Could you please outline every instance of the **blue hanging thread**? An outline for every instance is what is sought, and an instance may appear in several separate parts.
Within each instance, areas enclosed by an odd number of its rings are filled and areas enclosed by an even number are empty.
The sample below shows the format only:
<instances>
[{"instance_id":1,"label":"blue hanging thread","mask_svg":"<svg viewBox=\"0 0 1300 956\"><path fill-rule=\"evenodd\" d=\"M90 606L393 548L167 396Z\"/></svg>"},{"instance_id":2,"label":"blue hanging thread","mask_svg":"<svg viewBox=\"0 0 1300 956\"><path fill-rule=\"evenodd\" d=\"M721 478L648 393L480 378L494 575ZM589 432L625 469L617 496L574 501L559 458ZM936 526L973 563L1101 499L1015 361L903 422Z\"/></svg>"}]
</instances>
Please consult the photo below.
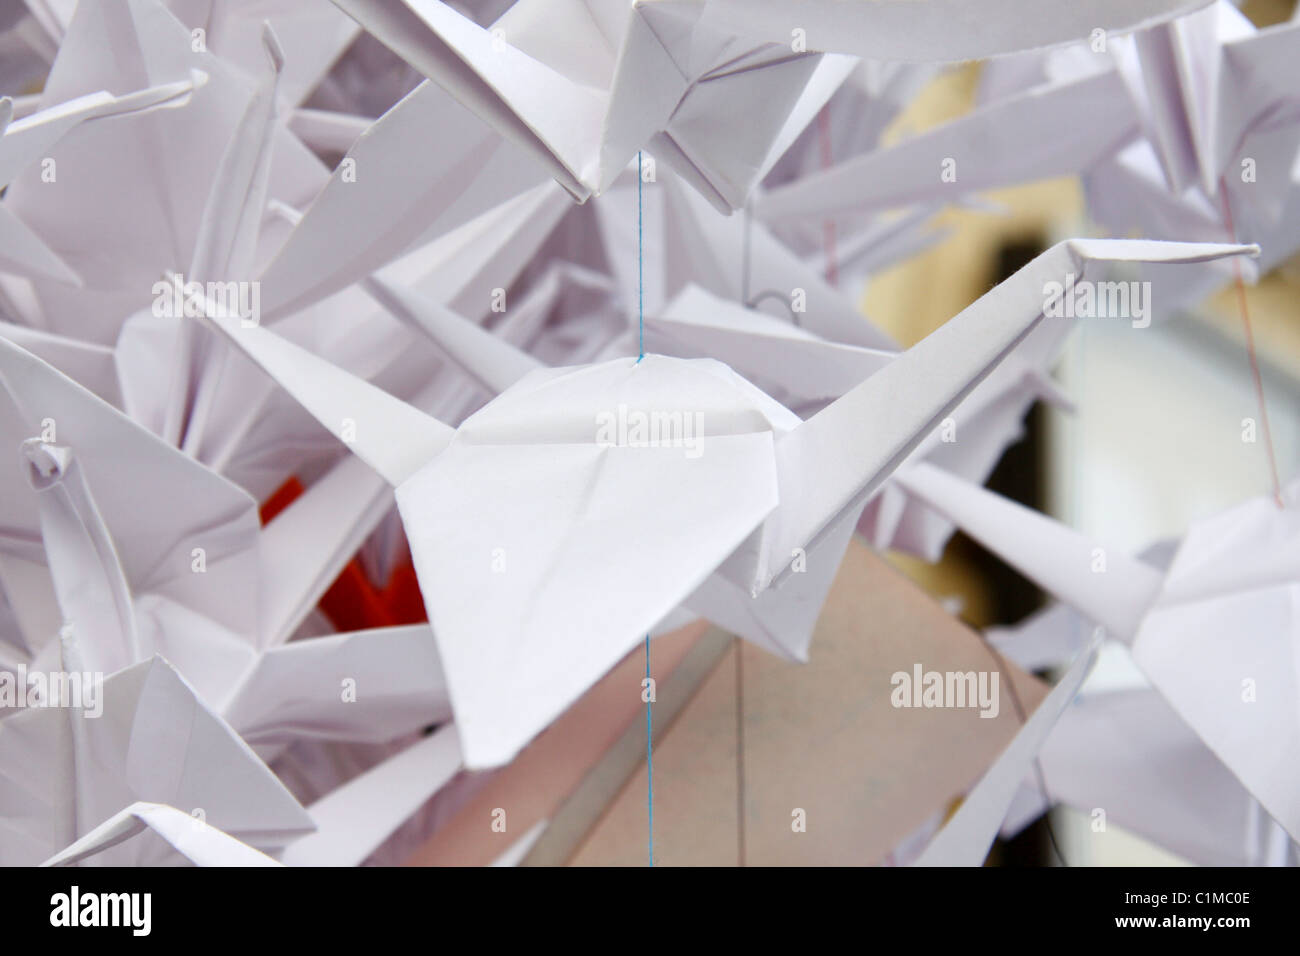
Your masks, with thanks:
<instances>
[{"instance_id":1,"label":"blue hanging thread","mask_svg":"<svg viewBox=\"0 0 1300 956\"><path fill-rule=\"evenodd\" d=\"M638 347L639 351L638 364L644 357L644 282L643 269L644 265L643 252L643 210L642 187L642 153L638 150L637 159L637 198L638 220Z\"/></svg>"},{"instance_id":2,"label":"blue hanging thread","mask_svg":"<svg viewBox=\"0 0 1300 956\"><path fill-rule=\"evenodd\" d=\"M637 152L637 201L638 223L637 245L638 257L638 365L644 357L644 272L643 235L642 151ZM647 777L648 845L648 866L654 867L653 816L652 701L652 694L646 693L646 743ZM647 632L644 645L646 690L650 688L650 636Z\"/></svg>"}]
</instances>

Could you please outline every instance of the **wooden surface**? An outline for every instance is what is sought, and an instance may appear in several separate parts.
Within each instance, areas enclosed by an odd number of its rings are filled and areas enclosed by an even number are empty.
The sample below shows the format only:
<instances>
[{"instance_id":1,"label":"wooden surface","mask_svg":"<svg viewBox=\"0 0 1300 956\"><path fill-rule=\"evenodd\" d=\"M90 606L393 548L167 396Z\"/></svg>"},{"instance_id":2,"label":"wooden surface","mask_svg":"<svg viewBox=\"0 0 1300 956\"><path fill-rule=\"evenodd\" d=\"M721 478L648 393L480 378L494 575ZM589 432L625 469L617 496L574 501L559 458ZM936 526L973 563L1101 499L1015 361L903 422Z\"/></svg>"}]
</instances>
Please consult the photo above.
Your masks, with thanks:
<instances>
[{"instance_id":1,"label":"wooden surface","mask_svg":"<svg viewBox=\"0 0 1300 956\"><path fill-rule=\"evenodd\" d=\"M984 772L1020 725L1003 675L999 717L982 719L974 709L896 709L890 704L891 674L920 662L926 670L994 670L998 667L978 635L953 619L904 576L856 540L851 544L818 624L808 665L789 664L752 647L743 646L745 840L748 865L846 865L879 863L896 843L959 795ZM735 865L739 858L736 744L736 664L734 652L726 655L656 748L654 763L656 865ZM641 766L572 858L576 865L646 865L646 768ZM1015 682L1027 710L1037 705L1047 688L1037 679L1016 670ZM791 831L793 809L807 812L807 833Z\"/></svg>"},{"instance_id":2,"label":"wooden surface","mask_svg":"<svg viewBox=\"0 0 1300 956\"><path fill-rule=\"evenodd\" d=\"M469 802L407 861L407 865L486 865L495 860L536 824L551 815L634 720L642 720L641 681L644 671L643 651L638 647L523 751L511 764L496 773ZM652 641L652 659L660 682L668 681L677 665L708 627L702 620ZM506 832L492 831L493 811L498 808L506 810Z\"/></svg>"}]
</instances>

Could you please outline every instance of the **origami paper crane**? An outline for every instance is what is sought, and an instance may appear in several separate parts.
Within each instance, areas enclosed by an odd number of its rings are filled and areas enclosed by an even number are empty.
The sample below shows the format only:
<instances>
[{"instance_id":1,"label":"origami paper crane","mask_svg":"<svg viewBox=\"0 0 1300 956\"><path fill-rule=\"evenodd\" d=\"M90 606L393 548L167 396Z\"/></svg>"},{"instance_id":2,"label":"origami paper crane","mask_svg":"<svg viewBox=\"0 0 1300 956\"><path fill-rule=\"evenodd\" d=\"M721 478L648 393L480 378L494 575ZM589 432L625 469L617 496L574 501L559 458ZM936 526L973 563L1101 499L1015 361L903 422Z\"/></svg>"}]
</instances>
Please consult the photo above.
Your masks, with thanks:
<instances>
[{"instance_id":1,"label":"origami paper crane","mask_svg":"<svg viewBox=\"0 0 1300 956\"><path fill-rule=\"evenodd\" d=\"M1103 626L1111 637L1132 647L1133 660L1179 716L1293 838L1300 832L1295 806L1300 784L1288 755L1300 753L1296 651L1300 635L1294 608L1300 574L1295 482L1284 491L1284 508L1269 498L1256 498L1190 527L1165 574L1138 558L1101 549L1084 536L1044 516L923 464L897 477L907 492L941 513L1058 598Z\"/></svg>"},{"instance_id":2,"label":"origami paper crane","mask_svg":"<svg viewBox=\"0 0 1300 956\"><path fill-rule=\"evenodd\" d=\"M1061 717L1037 756L1049 798L1097 819L1096 810L1104 809L1106 826L1116 825L1140 835L1196 864L1221 866L1294 865L1294 842L1152 687L1089 692L1086 687ZM1046 808L1037 778L1026 781L1002 828L1002 836L1012 836Z\"/></svg>"},{"instance_id":3,"label":"origami paper crane","mask_svg":"<svg viewBox=\"0 0 1300 956\"><path fill-rule=\"evenodd\" d=\"M1085 43L1044 54L1025 80L1024 64L991 68L990 95L971 112L886 148L862 151L757 197L754 215L771 224L825 217L837 219L892 208L954 200L978 191L1075 173L1082 175L1090 213L1116 235L1259 243L1259 269L1266 270L1300 248L1294 212L1300 195L1295 163L1300 141L1291 64L1300 46L1300 24L1293 22L1258 31L1233 5L1222 1L1130 37L1111 37L1099 49ZM1164 277L1157 266L1148 277L1158 282L1161 316L1198 299L1233 275L1231 270L1208 264L1202 278ZM1076 122L1079 115L1106 115L1105 127ZM940 178L943 163L951 163L952 177Z\"/></svg>"},{"instance_id":4,"label":"origami paper crane","mask_svg":"<svg viewBox=\"0 0 1300 956\"><path fill-rule=\"evenodd\" d=\"M422 0L335 0L336 5L402 58L435 81L537 160L578 200L603 192L644 144L721 210L736 209L855 66L851 58L820 53L841 51L900 59L959 60L1060 43L1098 28L1131 29L1200 5L1186 0L1151 0L1137 5L1098 0L1074 7L1069 15L1027 16L1020 3L877 3L857 6L802 4L794 12L767 3L758 11L714 0L679 3L613 2L565 7L563 29L558 29L544 4L530 0L516 4L486 28L444 4ZM760 99L762 110L744 109Z\"/></svg>"},{"instance_id":5,"label":"origami paper crane","mask_svg":"<svg viewBox=\"0 0 1300 956\"><path fill-rule=\"evenodd\" d=\"M428 626L388 629L286 643L370 528L373 514L387 507L386 497L357 501L340 511L338 490L355 491L365 466L346 458L264 530L259 530L255 504L247 494L165 443L24 350L0 339L0 437L22 452L0 471L5 534L0 539L0 582L19 619L21 646L0 647L33 667L59 658L54 633L65 624L74 628L85 669L111 675L162 654L191 682L198 694L252 742L267 748L302 735L381 740L428 725L448 714L440 666L428 642ZM366 683L377 669L401 672L407 690L387 679L385 694L361 693L355 706L338 708L340 676ZM316 539L311 560L297 555L307 533ZM268 682L284 690L286 680L299 686L291 695L264 693ZM152 501L147 520L136 513L141 494Z\"/></svg>"},{"instance_id":6,"label":"origami paper crane","mask_svg":"<svg viewBox=\"0 0 1300 956\"><path fill-rule=\"evenodd\" d=\"M874 489L1041 318L1045 282L1102 260L1195 261L1253 251L1250 247L1075 240L1054 247L921 343L805 422L717 362L646 356L583 367L527 371L512 354L497 365L505 391L455 430L318 359L265 329L213 314L211 321L394 486L446 674L468 767L502 764L657 623L715 574L758 595L825 541L842 541ZM621 417L629 410L703 425L656 442L622 435L602 439L594 427L602 413ZM462 354L489 337L480 328L450 323ZM590 560L623 539L638 542L619 562ZM694 441L706 442L708 453L689 455Z\"/></svg>"},{"instance_id":7,"label":"origami paper crane","mask_svg":"<svg viewBox=\"0 0 1300 956\"><path fill-rule=\"evenodd\" d=\"M313 829L313 822L284 787L229 726L202 703L187 684L164 660L157 659L132 666L102 680L103 712L98 718L86 718L73 709L37 708L14 714L0 723L0 768L5 780L0 813L0 853L5 865L34 865L56 854L138 800L168 804L190 815L196 810L215 827L259 849L276 848ZM131 863L159 862L171 848L134 842L100 859L104 862ZM82 671L85 667L67 659L68 670Z\"/></svg>"},{"instance_id":8,"label":"origami paper crane","mask_svg":"<svg viewBox=\"0 0 1300 956\"><path fill-rule=\"evenodd\" d=\"M1293 865L1296 844L1154 688L1127 682L1117 687L1113 681L1102 689L1085 684L1073 705L1066 709L1037 756L1042 778L1034 775L1024 783L1003 824L1002 836L1013 836L1046 808L1046 801L1064 803L1098 820L1097 809L1104 809L1104 824L1116 823L1200 865ZM1005 658L1035 670L1064 665L1086 644L1094 627L1084 615L1065 604L1052 604L1016 627L991 629L986 636ZM1178 546L1175 540L1146 548L1137 557L1165 573Z\"/></svg>"},{"instance_id":9,"label":"origami paper crane","mask_svg":"<svg viewBox=\"0 0 1300 956\"><path fill-rule=\"evenodd\" d=\"M27 646L4 649L39 669L103 675L104 715L96 721L55 709L28 710L0 723L0 750L5 767L27 767L2 815L13 823L5 849L30 854L13 860L32 864L62 849L57 861L80 859L147 825L196 862L242 857L218 831L179 829L167 811L150 811L143 823L124 807L134 799L200 809L229 836L271 852L318 826L287 793L252 748L268 760L301 740L389 741L449 717L444 680L427 625L371 630L284 642L356 545L356 528L336 525L338 490L356 488L360 461L345 459L259 534L251 499L19 348L0 341L0 381L6 386L5 430L14 435L41 429L25 412L28 401L43 411L67 445L28 440L15 470L36 488L4 495L9 508L1 576L8 601L20 614ZM440 758L443 776L418 775L417 797L392 814L378 813L379 801L369 800L368 830L386 835L461 767L454 747ZM324 815L313 859L360 863L335 845L355 846L362 830ZM375 768L387 799L401 793L409 760ZM162 847L133 840L110 858L137 862L161 860ZM151 522L131 521L125 512L146 486L155 488ZM35 775L15 748L35 748L56 761L46 775ZM122 710L145 672L157 686L133 712ZM62 774L65 734L85 778ZM313 561L293 558L308 533L322 545ZM193 730L187 738L173 733L179 715L190 713ZM130 720L132 749L120 753L122 720ZM60 644L44 631L59 621L66 635ZM201 543L201 574L196 572L191 545ZM191 495L169 498L162 489L182 487ZM355 690L350 703L339 703L348 681ZM195 780L178 792L167 785ZM187 684L162 654L193 682Z\"/></svg>"},{"instance_id":10,"label":"origami paper crane","mask_svg":"<svg viewBox=\"0 0 1300 956\"><path fill-rule=\"evenodd\" d=\"M721 208L736 208L762 172L784 150L777 144L786 128L795 133L807 123L853 65L846 57L823 63L821 57L762 44L744 44L700 24L703 4L604 4L566 8L567 29L557 31L540 3L518 3L488 29L443 4L384 0L339 0L337 5L398 54L546 166L555 179L579 201L608 188L644 143ZM762 95L768 109L742 114L733 108ZM717 118L729 115L737 122L721 125Z\"/></svg>"},{"instance_id":11,"label":"origami paper crane","mask_svg":"<svg viewBox=\"0 0 1300 956\"><path fill-rule=\"evenodd\" d=\"M142 113L158 108L174 107L188 103L191 93L206 82L206 75L195 69L190 79L148 87L131 94L116 96L104 90L77 97L11 122L14 104L8 96L0 99L0 189L8 186L23 167L49 156L50 148L76 126L98 119ZM0 207L0 265L11 273L79 284L82 278L6 207ZM57 165L44 167L57 176Z\"/></svg>"}]
</instances>

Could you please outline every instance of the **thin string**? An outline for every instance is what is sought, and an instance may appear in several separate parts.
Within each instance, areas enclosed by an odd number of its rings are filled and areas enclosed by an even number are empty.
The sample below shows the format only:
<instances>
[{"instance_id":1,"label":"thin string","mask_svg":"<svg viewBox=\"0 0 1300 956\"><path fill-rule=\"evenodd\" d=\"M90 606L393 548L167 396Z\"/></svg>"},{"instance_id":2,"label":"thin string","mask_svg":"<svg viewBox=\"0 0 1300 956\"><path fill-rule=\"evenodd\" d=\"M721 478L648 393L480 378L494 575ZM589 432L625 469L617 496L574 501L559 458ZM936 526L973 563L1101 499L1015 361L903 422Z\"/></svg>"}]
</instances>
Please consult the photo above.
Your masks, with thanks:
<instances>
[{"instance_id":1,"label":"thin string","mask_svg":"<svg viewBox=\"0 0 1300 956\"><path fill-rule=\"evenodd\" d=\"M737 637L734 641L735 647L735 703L737 824L737 853L738 867L746 866L745 819L745 781L743 757L744 751L743 718L743 671L740 641ZM742 236L741 301L748 307L754 307L749 297L752 232L752 223L750 206L747 200L743 210Z\"/></svg>"},{"instance_id":2,"label":"thin string","mask_svg":"<svg viewBox=\"0 0 1300 956\"><path fill-rule=\"evenodd\" d=\"M648 834L648 866L654 867L653 786L653 770L652 747L653 734L652 727L652 704L650 699L653 695L647 694L646 707L646 737L647 783ZM645 639L645 675L648 682L650 678L650 636L647 632Z\"/></svg>"},{"instance_id":3,"label":"thin string","mask_svg":"<svg viewBox=\"0 0 1300 956\"><path fill-rule=\"evenodd\" d=\"M644 358L644 289L643 222L642 169L642 151L637 152L637 200L638 222L638 345L639 353L637 364Z\"/></svg>"},{"instance_id":4,"label":"thin string","mask_svg":"<svg viewBox=\"0 0 1300 956\"><path fill-rule=\"evenodd\" d=\"M638 223L637 243L638 263L638 365L644 358L644 271L642 150L637 152L637 201ZM648 822L647 845L649 867L654 867L653 768L653 748L652 693L646 693L647 814ZM644 644L646 691L651 687L650 633L646 633Z\"/></svg>"},{"instance_id":5,"label":"thin string","mask_svg":"<svg viewBox=\"0 0 1300 956\"><path fill-rule=\"evenodd\" d=\"M740 639L734 640L735 648L736 754L737 782L737 830L738 864L741 868L746 866L745 785L744 750L744 707L743 684L743 649Z\"/></svg>"},{"instance_id":6,"label":"thin string","mask_svg":"<svg viewBox=\"0 0 1300 956\"><path fill-rule=\"evenodd\" d=\"M828 218L823 221L823 241L825 260L825 277L832 286L838 286L838 269L836 253L836 232L834 219ZM828 169L833 165L832 146L830 124L830 107L829 102L818 113L818 121L822 169Z\"/></svg>"},{"instance_id":7,"label":"thin string","mask_svg":"<svg viewBox=\"0 0 1300 956\"><path fill-rule=\"evenodd\" d=\"M1244 281L1238 257L1232 256L1239 309L1244 327L1247 350L1258 403L1273 487L1274 499L1279 508L1284 506L1262 381L1248 308ZM1221 177L1220 182L1226 225L1232 242L1237 242L1225 177Z\"/></svg>"}]
</instances>

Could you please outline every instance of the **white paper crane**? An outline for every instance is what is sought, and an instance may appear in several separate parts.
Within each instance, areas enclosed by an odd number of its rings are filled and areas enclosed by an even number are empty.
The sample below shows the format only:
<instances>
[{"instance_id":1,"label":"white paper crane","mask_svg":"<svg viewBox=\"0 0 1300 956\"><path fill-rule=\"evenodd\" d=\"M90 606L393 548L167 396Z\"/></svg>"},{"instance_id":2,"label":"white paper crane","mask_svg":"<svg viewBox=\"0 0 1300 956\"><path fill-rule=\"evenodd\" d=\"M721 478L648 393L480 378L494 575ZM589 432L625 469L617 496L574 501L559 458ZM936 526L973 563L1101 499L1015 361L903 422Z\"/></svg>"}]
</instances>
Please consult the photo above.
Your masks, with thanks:
<instances>
[{"instance_id":1,"label":"white paper crane","mask_svg":"<svg viewBox=\"0 0 1300 956\"><path fill-rule=\"evenodd\" d=\"M865 502L928 433L1042 318L1045 290L1069 271L1082 277L1103 260L1192 262L1255 251L1253 247L1074 240L1053 247L913 348L805 422L718 362L650 356L520 374L517 353L496 349L492 361L505 391L455 430L257 326L212 311L211 321L394 486L446 674L468 767L495 766L509 759L660 621L715 574L758 595L855 523ZM464 354L492 337L449 316L447 346ZM635 427L667 422L678 431L655 437Z\"/></svg>"}]
</instances>

